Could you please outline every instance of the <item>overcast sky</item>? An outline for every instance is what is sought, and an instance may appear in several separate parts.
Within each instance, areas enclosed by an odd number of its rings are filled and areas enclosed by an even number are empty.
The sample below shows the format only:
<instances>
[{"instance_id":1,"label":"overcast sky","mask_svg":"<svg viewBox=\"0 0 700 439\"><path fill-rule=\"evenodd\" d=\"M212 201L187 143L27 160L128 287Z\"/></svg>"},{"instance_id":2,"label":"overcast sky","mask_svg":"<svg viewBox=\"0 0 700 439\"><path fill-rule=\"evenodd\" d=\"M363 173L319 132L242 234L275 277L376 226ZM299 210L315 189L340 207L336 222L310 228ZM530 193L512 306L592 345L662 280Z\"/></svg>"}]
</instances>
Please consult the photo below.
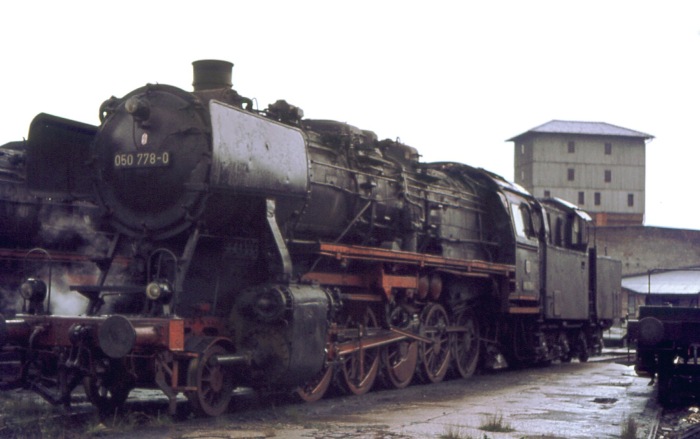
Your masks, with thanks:
<instances>
[{"instance_id":1,"label":"overcast sky","mask_svg":"<svg viewBox=\"0 0 700 439\"><path fill-rule=\"evenodd\" d=\"M419 149L423 161L457 161L485 168L513 180L513 145L507 139L553 119L606 122L656 136L647 146L646 225L700 229L700 204L697 200L700 150L700 1L473 1L239 1L25 1L0 4L0 36L3 65L0 71L3 94L0 144L26 137L31 120L40 111L96 125L100 102L114 95L120 97L145 83L166 83L191 91L192 60L220 58L234 63L233 84L238 93L256 99L260 109L281 98L304 109L306 117L339 120L377 133L380 138L396 138Z\"/></svg>"}]
</instances>

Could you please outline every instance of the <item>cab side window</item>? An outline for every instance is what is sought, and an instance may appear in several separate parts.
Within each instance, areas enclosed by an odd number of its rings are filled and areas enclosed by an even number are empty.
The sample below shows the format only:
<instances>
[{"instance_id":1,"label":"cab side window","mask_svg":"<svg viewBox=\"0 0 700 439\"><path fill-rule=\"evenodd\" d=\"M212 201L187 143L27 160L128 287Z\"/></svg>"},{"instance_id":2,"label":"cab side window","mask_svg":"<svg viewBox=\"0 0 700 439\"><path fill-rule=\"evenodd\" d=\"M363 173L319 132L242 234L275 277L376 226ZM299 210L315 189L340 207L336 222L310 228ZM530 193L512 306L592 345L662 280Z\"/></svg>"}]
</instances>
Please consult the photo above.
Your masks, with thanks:
<instances>
[{"instance_id":1,"label":"cab side window","mask_svg":"<svg viewBox=\"0 0 700 439\"><path fill-rule=\"evenodd\" d=\"M554 245L561 247L564 245L564 224L562 218L557 217L555 222L554 237Z\"/></svg>"},{"instance_id":2,"label":"cab side window","mask_svg":"<svg viewBox=\"0 0 700 439\"><path fill-rule=\"evenodd\" d=\"M529 206L525 204L521 204L519 210L523 226L523 236L527 237L529 238L533 236L533 228L530 211Z\"/></svg>"},{"instance_id":3,"label":"cab side window","mask_svg":"<svg viewBox=\"0 0 700 439\"><path fill-rule=\"evenodd\" d=\"M521 237L533 240L536 240L542 229L542 217L536 213L533 212L529 205L525 203L519 204L513 203L511 207L514 227L517 235Z\"/></svg>"},{"instance_id":4,"label":"cab side window","mask_svg":"<svg viewBox=\"0 0 700 439\"><path fill-rule=\"evenodd\" d=\"M588 244L588 230L586 222L584 219L578 216L571 216L569 219L569 226L568 247L574 249L585 249Z\"/></svg>"}]
</instances>

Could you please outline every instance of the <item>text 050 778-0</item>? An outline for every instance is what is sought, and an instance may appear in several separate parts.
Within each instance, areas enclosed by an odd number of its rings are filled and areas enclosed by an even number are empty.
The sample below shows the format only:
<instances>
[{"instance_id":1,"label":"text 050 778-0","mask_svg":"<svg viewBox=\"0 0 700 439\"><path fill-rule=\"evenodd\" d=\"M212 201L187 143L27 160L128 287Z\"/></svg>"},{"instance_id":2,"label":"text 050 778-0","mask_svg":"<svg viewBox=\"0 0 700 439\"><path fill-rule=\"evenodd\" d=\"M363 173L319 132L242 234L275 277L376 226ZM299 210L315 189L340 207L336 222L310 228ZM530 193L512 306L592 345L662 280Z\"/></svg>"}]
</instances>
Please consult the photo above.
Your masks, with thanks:
<instances>
[{"instance_id":1,"label":"text 050 778-0","mask_svg":"<svg viewBox=\"0 0 700 439\"><path fill-rule=\"evenodd\" d=\"M140 152L118 153L114 155L114 168L132 168L155 167L159 167L168 166L171 158L169 152L164 151L160 152Z\"/></svg>"}]
</instances>

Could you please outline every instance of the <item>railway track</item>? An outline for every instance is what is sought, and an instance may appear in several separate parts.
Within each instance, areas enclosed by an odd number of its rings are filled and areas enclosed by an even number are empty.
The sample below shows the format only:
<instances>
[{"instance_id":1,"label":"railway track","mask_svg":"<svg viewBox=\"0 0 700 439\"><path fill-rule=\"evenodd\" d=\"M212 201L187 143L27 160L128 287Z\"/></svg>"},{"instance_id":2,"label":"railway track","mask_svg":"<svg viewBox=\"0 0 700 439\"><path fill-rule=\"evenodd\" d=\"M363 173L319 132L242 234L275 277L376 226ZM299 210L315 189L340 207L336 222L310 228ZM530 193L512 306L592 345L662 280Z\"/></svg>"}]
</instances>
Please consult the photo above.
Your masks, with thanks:
<instances>
[{"instance_id":1,"label":"railway track","mask_svg":"<svg viewBox=\"0 0 700 439\"><path fill-rule=\"evenodd\" d=\"M646 439L695 439L700 438L700 416L699 409L697 404L687 404L682 406L673 408L665 409L659 407Z\"/></svg>"}]
</instances>

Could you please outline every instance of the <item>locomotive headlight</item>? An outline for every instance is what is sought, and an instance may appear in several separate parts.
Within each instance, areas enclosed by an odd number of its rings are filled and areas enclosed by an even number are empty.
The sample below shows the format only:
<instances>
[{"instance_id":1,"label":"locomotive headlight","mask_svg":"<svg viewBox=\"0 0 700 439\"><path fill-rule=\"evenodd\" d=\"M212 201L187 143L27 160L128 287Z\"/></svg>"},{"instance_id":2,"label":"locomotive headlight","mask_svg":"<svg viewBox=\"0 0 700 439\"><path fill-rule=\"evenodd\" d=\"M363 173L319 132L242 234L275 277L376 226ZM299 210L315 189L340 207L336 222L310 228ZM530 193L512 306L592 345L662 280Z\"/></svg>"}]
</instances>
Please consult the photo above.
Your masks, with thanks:
<instances>
[{"instance_id":1,"label":"locomotive headlight","mask_svg":"<svg viewBox=\"0 0 700 439\"><path fill-rule=\"evenodd\" d=\"M167 283L161 282L152 282L147 285L146 290L146 294L147 298L154 301L161 300L167 300L171 297L172 293L170 287Z\"/></svg>"},{"instance_id":2,"label":"locomotive headlight","mask_svg":"<svg viewBox=\"0 0 700 439\"><path fill-rule=\"evenodd\" d=\"M48 289L46 283L39 279L33 278L29 278L21 284L20 289L20 295L26 300L32 302L42 302L46 297Z\"/></svg>"}]
</instances>

